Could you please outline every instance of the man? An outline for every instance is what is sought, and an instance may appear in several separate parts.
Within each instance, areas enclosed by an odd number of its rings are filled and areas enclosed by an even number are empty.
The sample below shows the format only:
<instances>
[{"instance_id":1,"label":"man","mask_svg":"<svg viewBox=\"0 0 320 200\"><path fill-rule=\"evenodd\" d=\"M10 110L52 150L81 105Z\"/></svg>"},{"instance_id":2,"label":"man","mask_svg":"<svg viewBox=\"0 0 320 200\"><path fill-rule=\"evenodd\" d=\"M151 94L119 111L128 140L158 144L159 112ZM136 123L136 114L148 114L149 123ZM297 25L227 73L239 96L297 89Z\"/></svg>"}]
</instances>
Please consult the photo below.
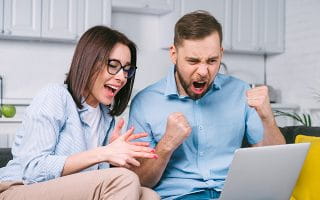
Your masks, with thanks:
<instances>
[{"instance_id":1,"label":"man","mask_svg":"<svg viewBox=\"0 0 320 200\"><path fill-rule=\"evenodd\" d=\"M141 91L132 101L128 126L134 126L137 132L148 132L149 136L146 141L150 142L150 146L155 148L159 158L155 160L141 160L141 167L132 169L138 174L143 185L154 188L160 194L163 199L207 199L218 198L222 189L234 151L241 146L244 136L252 146L261 146L271 144L284 144L284 139L276 125L270 106L266 87L261 87L250 90L248 84L235 78L218 73L223 54L221 25L208 13L201 10L184 15L177 23L175 29L174 45L170 49L170 55L175 67L170 69L167 77Z\"/></svg>"}]
</instances>

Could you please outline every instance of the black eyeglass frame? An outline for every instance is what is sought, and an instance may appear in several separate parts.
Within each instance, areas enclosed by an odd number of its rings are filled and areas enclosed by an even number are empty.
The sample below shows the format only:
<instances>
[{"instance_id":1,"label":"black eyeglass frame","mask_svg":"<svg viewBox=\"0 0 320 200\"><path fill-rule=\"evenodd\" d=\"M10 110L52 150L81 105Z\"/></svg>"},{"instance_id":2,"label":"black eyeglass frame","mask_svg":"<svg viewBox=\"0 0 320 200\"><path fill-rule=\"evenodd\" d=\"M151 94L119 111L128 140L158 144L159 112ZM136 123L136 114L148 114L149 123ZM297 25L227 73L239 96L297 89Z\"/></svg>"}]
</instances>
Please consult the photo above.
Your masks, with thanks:
<instances>
[{"instance_id":1,"label":"black eyeglass frame","mask_svg":"<svg viewBox=\"0 0 320 200\"><path fill-rule=\"evenodd\" d=\"M108 59L107 62L107 70L110 75L115 75L121 71L121 69L122 69L125 75L125 78L130 78L135 74L137 67L130 64L122 65L120 61L116 59ZM114 72L110 72L110 68L116 69L119 65L120 67ZM117 62L118 66L115 66L110 63L113 62ZM126 69L126 67L129 67L129 69Z\"/></svg>"}]
</instances>

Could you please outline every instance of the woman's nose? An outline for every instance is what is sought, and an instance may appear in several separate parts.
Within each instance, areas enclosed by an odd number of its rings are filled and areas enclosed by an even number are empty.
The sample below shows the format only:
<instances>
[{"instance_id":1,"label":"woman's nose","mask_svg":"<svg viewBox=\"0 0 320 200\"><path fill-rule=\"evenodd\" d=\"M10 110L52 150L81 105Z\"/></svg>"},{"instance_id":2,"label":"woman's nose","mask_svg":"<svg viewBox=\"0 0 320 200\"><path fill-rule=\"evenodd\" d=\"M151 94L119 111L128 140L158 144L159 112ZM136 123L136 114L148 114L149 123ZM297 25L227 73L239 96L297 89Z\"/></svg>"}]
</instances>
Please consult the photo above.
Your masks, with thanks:
<instances>
[{"instance_id":1,"label":"woman's nose","mask_svg":"<svg viewBox=\"0 0 320 200\"><path fill-rule=\"evenodd\" d=\"M128 78L126 78L126 73L122 68L115 76L116 79L119 80L124 81Z\"/></svg>"}]
</instances>

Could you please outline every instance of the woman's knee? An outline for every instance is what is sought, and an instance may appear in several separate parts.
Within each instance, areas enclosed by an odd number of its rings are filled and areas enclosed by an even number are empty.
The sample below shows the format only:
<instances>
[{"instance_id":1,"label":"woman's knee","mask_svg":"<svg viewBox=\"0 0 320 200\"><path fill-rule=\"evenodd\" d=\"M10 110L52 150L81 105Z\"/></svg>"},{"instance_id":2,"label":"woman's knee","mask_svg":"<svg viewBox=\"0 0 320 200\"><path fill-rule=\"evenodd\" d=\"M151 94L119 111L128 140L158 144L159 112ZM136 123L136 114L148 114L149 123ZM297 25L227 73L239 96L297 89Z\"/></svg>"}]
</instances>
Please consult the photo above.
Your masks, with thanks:
<instances>
[{"instance_id":1,"label":"woman's knee","mask_svg":"<svg viewBox=\"0 0 320 200\"><path fill-rule=\"evenodd\" d=\"M139 178L136 173L135 173L132 171L125 168L111 168L103 170L98 170L101 171L101 176L104 177L106 178L104 179L110 179L110 175L114 176L115 178L120 180L124 180L127 182L134 183L140 186L140 183Z\"/></svg>"},{"instance_id":2,"label":"woman's knee","mask_svg":"<svg viewBox=\"0 0 320 200\"><path fill-rule=\"evenodd\" d=\"M159 195L153 190L149 188L143 187L141 187L141 193L140 200L159 200L161 199Z\"/></svg>"}]
</instances>

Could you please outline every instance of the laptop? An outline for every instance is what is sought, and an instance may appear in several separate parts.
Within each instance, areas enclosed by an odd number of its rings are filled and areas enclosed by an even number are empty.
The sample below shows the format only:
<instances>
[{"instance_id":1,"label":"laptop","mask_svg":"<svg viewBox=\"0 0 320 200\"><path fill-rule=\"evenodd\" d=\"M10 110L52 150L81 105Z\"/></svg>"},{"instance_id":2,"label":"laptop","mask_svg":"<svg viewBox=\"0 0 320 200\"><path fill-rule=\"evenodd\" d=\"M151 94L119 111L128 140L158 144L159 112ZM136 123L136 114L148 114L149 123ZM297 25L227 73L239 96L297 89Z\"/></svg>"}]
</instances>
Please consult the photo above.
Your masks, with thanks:
<instances>
[{"instance_id":1,"label":"laptop","mask_svg":"<svg viewBox=\"0 0 320 200\"><path fill-rule=\"evenodd\" d=\"M270 146L245 148L237 149L230 167L228 173L224 187L219 200L289 200L290 197L309 149L310 143L300 143L298 144L290 144Z\"/></svg>"}]
</instances>

